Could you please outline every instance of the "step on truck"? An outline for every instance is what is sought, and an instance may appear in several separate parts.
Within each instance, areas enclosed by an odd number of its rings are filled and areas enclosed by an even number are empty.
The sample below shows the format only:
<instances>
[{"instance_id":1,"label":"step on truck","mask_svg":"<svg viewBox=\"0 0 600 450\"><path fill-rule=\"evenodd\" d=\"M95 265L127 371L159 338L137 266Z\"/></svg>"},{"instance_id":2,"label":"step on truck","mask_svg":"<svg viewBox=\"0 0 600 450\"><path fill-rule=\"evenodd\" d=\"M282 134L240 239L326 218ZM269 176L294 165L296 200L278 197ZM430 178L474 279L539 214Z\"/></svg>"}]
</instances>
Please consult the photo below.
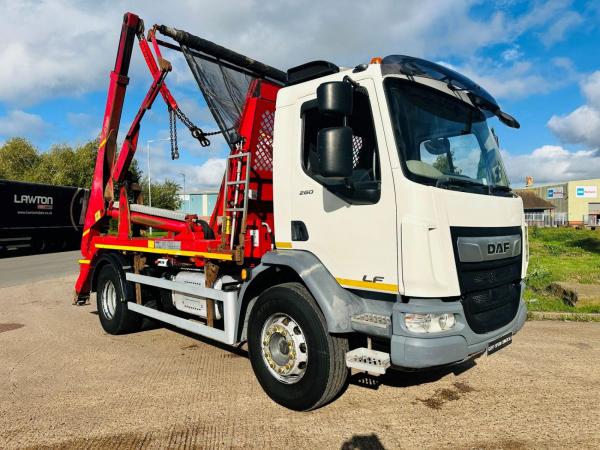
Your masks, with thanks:
<instances>
[{"instance_id":1,"label":"step on truck","mask_svg":"<svg viewBox=\"0 0 600 450\"><path fill-rule=\"evenodd\" d=\"M518 128L518 121L502 110L486 90L453 70L415 57L392 55L346 69L325 61L308 62L284 72L189 33L159 24L145 32L142 20L129 12L124 18L115 66L111 73L106 109L81 245L82 256L74 303L84 305L95 291L100 323L110 335L137 331L145 316L231 346L247 342L250 363L263 390L276 402L294 410L313 410L333 400L342 390L352 369L380 375L391 369L415 370L458 363L505 348L526 320L526 308L522 298L528 258L526 229L521 200L511 192L495 134L486 121L493 116L508 126ZM172 159L178 158L177 123L204 147L219 133L230 149L217 204L208 222L195 215L146 207L128 168L137 146L142 118L159 96L165 101L168 110ZM219 129L214 132L203 131L185 114L165 84L172 67L162 52L182 52ZM128 67L136 40L153 79L117 153L120 118L128 82ZM149 227L167 234L162 238L148 233ZM112 219L118 233L107 233Z\"/></svg>"}]
</instances>

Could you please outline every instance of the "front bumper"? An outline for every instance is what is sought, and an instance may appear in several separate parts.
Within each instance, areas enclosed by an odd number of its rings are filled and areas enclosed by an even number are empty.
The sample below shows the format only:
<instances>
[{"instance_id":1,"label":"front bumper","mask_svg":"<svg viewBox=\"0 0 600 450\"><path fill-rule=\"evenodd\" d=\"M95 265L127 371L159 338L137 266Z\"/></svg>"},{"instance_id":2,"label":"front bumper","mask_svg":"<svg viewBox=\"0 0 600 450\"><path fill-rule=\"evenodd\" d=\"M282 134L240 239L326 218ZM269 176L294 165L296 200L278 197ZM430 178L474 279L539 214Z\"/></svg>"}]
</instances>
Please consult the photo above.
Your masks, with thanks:
<instances>
[{"instance_id":1,"label":"front bumper","mask_svg":"<svg viewBox=\"0 0 600 450\"><path fill-rule=\"evenodd\" d=\"M412 299L407 303L396 303L393 308L392 320L393 326L393 333L391 339L391 361L392 365L405 368L417 369L450 364L468 359L484 352L489 342L509 332L516 333L522 328L527 316L527 309L523 298L524 284L522 284L518 310L513 320L501 328L485 334L476 334L468 325L462 305L459 301L451 302L444 302L440 299ZM428 334L416 333L409 331L404 324L404 317L405 313L454 313L456 317L456 325L450 330L444 332Z\"/></svg>"}]
</instances>

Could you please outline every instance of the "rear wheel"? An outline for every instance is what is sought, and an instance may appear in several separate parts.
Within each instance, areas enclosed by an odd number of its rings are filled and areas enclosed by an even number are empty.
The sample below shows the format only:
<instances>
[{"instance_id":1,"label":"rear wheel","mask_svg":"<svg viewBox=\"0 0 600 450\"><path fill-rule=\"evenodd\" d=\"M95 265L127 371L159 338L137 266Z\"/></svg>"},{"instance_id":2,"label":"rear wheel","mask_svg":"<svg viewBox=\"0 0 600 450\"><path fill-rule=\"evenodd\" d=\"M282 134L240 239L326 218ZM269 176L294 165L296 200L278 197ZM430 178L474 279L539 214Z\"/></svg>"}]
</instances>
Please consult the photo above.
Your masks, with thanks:
<instances>
[{"instance_id":1,"label":"rear wheel","mask_svg":"<svg viewBox=\"0 0 600 450\"><path fill-rule=\"evenodd\" d=\"M106 264L100 268L97 284L97 305L98 313L102 327L108 334L122 334L137 331L141 328L142 321L142 317L138 314L131 311L127 308L126 298L123 291L126 281L121 277L120 273L114 265L110 264Z\"/></svg>"},{"instance_id":2,"label":"rear wheel","mask_svg":"<svg viewBox=\"0 0 600 450\"><path fill-rule=\"evenodd\" d=\"M48 245L44 238L39 236L36 236L32 238L31 249L36 253L43 253L47 251L48 249Z\"/></svg>"},{"instance_id":3,"label":"rear wheel","mask_svg":"<svg viewBox=\"0 0 600 450\"><path fill-rule=\"evenodd\" d=\"M265 391L275 402L294 410L310 410L320 407L332 400L344 387L348 374L348 370L345 364L345 354L348 350L348 340L330 335L327 330L326 322L316 302L304 286L299 283L286 283L267 290L260 296L250 315L248 333L248 346L251 363L258 380Z\"/></svg>"}]
</instances>

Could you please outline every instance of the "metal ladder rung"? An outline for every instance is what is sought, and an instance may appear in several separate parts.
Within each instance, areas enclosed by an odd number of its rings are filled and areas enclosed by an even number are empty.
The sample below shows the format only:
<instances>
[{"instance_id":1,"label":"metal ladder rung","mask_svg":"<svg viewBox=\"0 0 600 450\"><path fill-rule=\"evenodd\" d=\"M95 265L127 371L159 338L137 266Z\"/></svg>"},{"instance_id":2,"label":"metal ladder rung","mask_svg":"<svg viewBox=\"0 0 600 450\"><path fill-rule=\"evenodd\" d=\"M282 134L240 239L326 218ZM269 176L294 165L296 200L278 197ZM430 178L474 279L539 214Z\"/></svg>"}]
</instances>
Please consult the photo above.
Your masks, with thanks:
<instances>
[{"instance_id":1,"label":"metal ladder rung","mask_svg":"<svg viewBox=\"0 0 600 450\"><path fill-rule=\"evenodd\" d=\"M237 153L233 155L229 155L228 158L229 159L239 158L246 157L250 155L250 153L246 152L242 153Z\"/></svg>"},{"instance_id":2,"label":"metal ladder rung","mask_svg":"<svg viewBox=\"0 0 600 450\"><path fill-rule=\"evenodd\" d=\"M241 226L244 227L247 219L248 203L248 197L247 192L249 188L251 156L251 152L244 152L228 155L226 167L224 188L223 205L224 216L223 220L231 220L231 229L229 246L233 251L235 238L237 231L237 222L240 221ZM232 192L233 198L232 207L227 207L227 202L230 197L229 192ZM229 179L232 173L236 174L233 181ZM240 196L243 206L239 206ZM240 219L237 213L243 213Z\"/></svg>"}]
</instances>

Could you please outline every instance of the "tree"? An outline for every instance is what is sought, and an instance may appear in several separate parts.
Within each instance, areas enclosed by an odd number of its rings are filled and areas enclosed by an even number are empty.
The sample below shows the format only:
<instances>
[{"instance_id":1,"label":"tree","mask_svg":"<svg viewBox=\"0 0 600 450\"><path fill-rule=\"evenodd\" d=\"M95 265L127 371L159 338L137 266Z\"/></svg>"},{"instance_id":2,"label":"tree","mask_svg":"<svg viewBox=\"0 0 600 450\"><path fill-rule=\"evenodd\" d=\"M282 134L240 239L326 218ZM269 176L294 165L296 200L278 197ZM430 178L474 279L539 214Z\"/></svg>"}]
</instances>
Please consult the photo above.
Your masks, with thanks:
<instances>
[{"instance_id":1,"label":"tree","mask_svg":"<svg viewBox=\"0 0 600 450\"><path fill-rule=\"evenodd\" d=\"M13 138L6 142L0 149L0 178L31 182L89 188L92 183L99 143L98 138L79 146L74 147L64 144L53 145L49 151L40 153L28 140L21 138ZM133 159L129 169L134 180L138 180L142 177L142 173L139 169L137 160Z\"/></svg>"},{"instance_id":2,"label":"tree","mask_svg":"<svg viewBox=\"0 0 600 450\"><path fill-rule=\"evenodd\" d=\"M152 202L151 206L171 210L177 210L181 205L181 200L177 193L182 187L172 180L167 179L160 183L151 183ZM148 186L148 181L146 177L144 177L141 182L142 191L144 200L144 204L149 205Z\"/></svg>"},{"instance_id":3,"label":"tree","mask_svg":"<svg viewBox=\"0 0 600 450\"><path fill-rule=\"evenodd\" d=\"M454 167L454 171L450 171L450 166L448 157L447 153L442 155L438 155L436 159L433 164L433 167L438 170L444 174L453 175L459 175L462 173L462 169ZM450 158L455 162L454 151L450 151Z\"/></svg>"},{"instance_id":4,"label":"tree","mask_svg":"<svg viewBox=\"0 0 600 450\"><path fill-rule=\"evenodd\" d=\"M23 138L13 138L8 140L5 144L0 147L0 178L23 181L31 181L39 163L40 157L38 150L27 140Z\"/></svg>"}]
</instances>

